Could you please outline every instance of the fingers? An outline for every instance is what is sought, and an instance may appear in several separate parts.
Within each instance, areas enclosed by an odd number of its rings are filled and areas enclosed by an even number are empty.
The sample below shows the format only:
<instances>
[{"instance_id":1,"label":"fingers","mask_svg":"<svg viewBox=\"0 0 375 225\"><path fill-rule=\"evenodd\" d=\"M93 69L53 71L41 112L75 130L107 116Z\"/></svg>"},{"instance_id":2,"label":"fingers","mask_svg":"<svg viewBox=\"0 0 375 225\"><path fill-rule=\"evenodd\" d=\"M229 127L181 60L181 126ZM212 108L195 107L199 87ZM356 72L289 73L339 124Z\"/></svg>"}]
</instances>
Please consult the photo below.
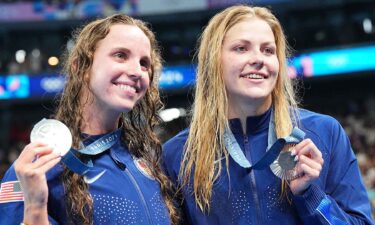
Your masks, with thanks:
<instances>
[{"instance_id":1,"label":"fingers","mask_svg":"<svg viewBox=\"0 0 375 225\"><path fill-rule=\"evenodd\" d=\"M52 148L44 144L39 142L34 142L36 143L31 143L26 146L25 147L18 158L15 163L15 170L19 175L24 174L28 174L29 172L44 173L46 172L59 162L61 160L61 156L54 153ZM33 171L37 169L39 171Z\"/></svg>"},{"instance_id":2,"label":"fingers","mask_svg":"<svg viewBox=\"0 0 375 225\"><path fill-rule=\"evenodd\" d=\"M298 159L297 170L299 174L304 174L303 176L308 179L311 180L316 178L319 177L321 171L323 166L324 161L322 155L320 151L313 142L309 139L305 139L300 143L295 146L294 153L298 156L296 156Z\"/></svg>"},{"instance_id":3,"label":"fingers","mask_svg":"<svg viewBox=\"0 0 375 225\"><path fill-rule=\"evenodd\" d=\"M40 172L44 173L46 172L59 162L61 160L61 156L54 153L49 154L45 155L44 155L40 157L34 162L31 164L31 168L29 169L39 169L40 171Z\"/></svg>"},{"instance_id":4,"label":"fingers","mask_svg":"<svg viewBox=\"0 0 375 225\"><path fill-rule=\"evenodd\" d=\"M39 156L51 153L53 150L52 148L47 146L47 145L40 142L36 142L26 145L25 147L21 153L19 157L23 162L31 162L35 160L35 158L39 157Z\"/></svg>"},{"instance_id":5,"label":"fingers","mask_svg":"<svg viewBox=\"0 0 375 225\"><path fill-rule=\"evenodd\" d=\"M50 159L47 161L43 164L41 164L37 167L29 168L31 167L26 167L21 170L16 170L16 174L20 177L24 178L25 179L31 179L42 176L45 176L46 172L48 171L54 166L61 160L61 157L56 157L51 159Z\"/></svg>"},{"instance_id":6,"label":"fingers","mask_svg":"<svg viewBox=\"0 0 375 225\"><path fill-rule=\"evenodd\" d=\"M324 161L321 152L311 140L312 139L305 139L294 147L294 152L297 156L298 154L298 158L301 158L302 155L306 156L321 164L323 164Z\"/></svg>"},{"instance_id":7,"label":"fingers","mask_svg":"<svg viewBox=\"0 0 375 225\"><path fill-rule=\"evenodd\" d=\"M306 176L310 178L315 178L319 177L320 173L320 172L322 169L322 165L303 155L300 158L300 159L297 166L298 167L298 171L300 174L304 174L304 176Z\"/></svg>"},{"instance_id":8,"label":"fingers","mask_svg":"<svg viewBox=\"0 0 375 225\"><path fill-rule=\"evenodd\" d=\"M311 169L318 170L320 171L322 168L322 164L319 162L304 155L301 155L299 158L299 162L301 165L305 165L311 168Z\"/></svg>"},{"instance_id":9,"label":"fingers","mask_svg":"<svg viewBox=\"0 0 375 225\"><path fill-rule=\"evenodd\" d=\"M61 156L53 152L53 149L47 145L39 142L34 142L36 143L31 143L26 146L25 147L18 158L15 162L14 168L16 173L17 178L20 182L21 188L24 194L24 201L25 205L37 205L44 208L47 204L48 198L48 188L46 176L46 172L50 170L53 167L61 160Z\"/></svg>"}]
</instances>

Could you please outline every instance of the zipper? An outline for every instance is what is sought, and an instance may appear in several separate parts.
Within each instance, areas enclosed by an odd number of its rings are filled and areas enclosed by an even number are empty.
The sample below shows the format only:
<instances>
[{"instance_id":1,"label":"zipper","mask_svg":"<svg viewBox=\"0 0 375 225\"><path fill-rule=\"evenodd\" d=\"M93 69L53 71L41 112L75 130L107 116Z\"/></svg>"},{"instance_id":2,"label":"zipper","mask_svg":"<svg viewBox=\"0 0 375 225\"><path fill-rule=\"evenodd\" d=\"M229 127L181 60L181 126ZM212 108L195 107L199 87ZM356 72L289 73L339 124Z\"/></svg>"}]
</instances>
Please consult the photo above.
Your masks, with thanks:
<instances>
[{"instance_id":1,"label":"zipper","mask_svg":"<svg viewBox=\"0 0 375 225\"><path fill-rule=\"evenodd\" d=\"M261 214L261 210L259 197L257 192L255 175L255 171L252 170L249 175L250 175L251 182L251 186L253 198L256 206L256 224L262 224ZM244 135L244 146L245 154L248 152L249 161L251 162L251 158L249 142L248 137L245 133ZM249 151L245 151L248 149Z\"/></svg>"},{"instance_id":2,"label":"zipper","mask_svg":"<svg viewBox=\"0 0 375 225\"><path fill-rule=\"evenodd\" d=\"M125 172L131 180L136 189L139 196L143 204L145 209L146 209L147 219L149 224L152 225L151 217L150 215L150 211L148 205L147 203L146 205L146 201L142 192L137 182L134 177L131 173L128 168L125 168Z\"/></svg>"}]
</instances>

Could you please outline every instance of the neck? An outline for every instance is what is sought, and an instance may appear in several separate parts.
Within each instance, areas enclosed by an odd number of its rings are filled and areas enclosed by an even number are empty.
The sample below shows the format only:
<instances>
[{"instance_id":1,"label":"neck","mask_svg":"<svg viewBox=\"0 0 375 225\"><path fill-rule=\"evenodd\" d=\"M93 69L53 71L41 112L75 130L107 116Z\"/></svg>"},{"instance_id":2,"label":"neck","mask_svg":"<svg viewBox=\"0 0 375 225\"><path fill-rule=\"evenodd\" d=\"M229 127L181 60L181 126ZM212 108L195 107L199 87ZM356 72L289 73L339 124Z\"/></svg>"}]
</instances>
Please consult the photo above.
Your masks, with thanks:
<instances>
[{"instance_id":1,"label":"neck","mask_svg":"<svg viewBox=\"0 0 375 225\"><path fill-rule=\"evenodd\" d=\"M83 123L81 129L82 132L87 134L94 135L103 134L111 132L117 129L118 127L119 120L120 116L120 113L106 110L107 109L95 109L95 108L92 103L91 105L87 105L83 110Z\"/></svg>"},{"instance_id":2,"label":"neck","mask_svg":"<svg viewBox=\"0 0 375 225\"><path fill-rule=\"evenodd\" d=\"M232 119L237 118L240 120L242 129L244 134L246 134L246 130L247 126L246 121L247 121L247 117L254 116L258 116L263 114L271 107L272 101L271 99L267 99L266 101L262 101L258 102L255 100L248 104L234 104L232 103L234 102L229 100L230 103L228 109L228 119Z\"/></svg>"}]
</instances>

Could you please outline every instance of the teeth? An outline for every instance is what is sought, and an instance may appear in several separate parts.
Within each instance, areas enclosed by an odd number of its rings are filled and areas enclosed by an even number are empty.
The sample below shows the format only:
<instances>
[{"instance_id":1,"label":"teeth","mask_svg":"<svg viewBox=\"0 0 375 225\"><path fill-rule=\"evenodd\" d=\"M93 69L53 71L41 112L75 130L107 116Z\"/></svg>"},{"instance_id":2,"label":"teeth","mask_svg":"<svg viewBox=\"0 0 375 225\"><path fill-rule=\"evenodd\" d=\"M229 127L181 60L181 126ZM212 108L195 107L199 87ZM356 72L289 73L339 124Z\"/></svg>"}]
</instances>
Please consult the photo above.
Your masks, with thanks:
<instances>
[{"instance_id":1,"label":"teeth","mask_svg":"<svg viewBox=\"0 0 375 225\"><path fill-rule=\"evenodd\" d=\"M128 85L123 84L119 84L117 85L121 90L128 91L135 93L136 91L137 90L133 87Z\"/></svg>"},{"instance_id":2,"label":"teeth","mask_svg":"<svg viewBox=\"0 0 375 225\"><path fill-rule=\"evenodd\" d=\"M261 79L265 78L261 75L257 74L249 74L244 76L247 78L252 79Z\"/></svg>"}]
</instances>

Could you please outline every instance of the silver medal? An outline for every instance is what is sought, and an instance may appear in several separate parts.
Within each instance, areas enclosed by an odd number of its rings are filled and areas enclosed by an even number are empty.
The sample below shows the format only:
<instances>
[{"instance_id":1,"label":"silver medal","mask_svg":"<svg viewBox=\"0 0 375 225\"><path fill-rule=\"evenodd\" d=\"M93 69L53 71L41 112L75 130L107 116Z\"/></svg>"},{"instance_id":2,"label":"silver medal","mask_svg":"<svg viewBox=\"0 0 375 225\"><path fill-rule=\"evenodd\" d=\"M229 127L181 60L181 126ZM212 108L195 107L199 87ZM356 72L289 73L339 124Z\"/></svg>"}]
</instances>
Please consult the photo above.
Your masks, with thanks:
<instances>
[{"instance_id":1,"label":"silver medal","mask_svg":"<svg viewBox=\"0 0 375 225\"><path fill-rule=\"evenodd\" d=\"M63 123L57 120L53 119L43 119L37 123L33 128L30 135L30 140L32 143L38 141L44 143L53 148L54 152L63 156L70 150L72 143L72 136L67 126Z\"/></svg>"},{"instance_id":2,"label":"silver medal","mask_svg":"<svg viewBox=\"0 0 375 225\"><path fill-rule=\"evenodd\" d=\"M283 149L280 153L278 157L270 166L271 169L276 176L282 179L288 180L292 180L298 178L299 176L295 168L297 161L293 160L296 158L291 153L291 149L296 145L294 144L286 144Z\"/></svg>"}]
</instances>

